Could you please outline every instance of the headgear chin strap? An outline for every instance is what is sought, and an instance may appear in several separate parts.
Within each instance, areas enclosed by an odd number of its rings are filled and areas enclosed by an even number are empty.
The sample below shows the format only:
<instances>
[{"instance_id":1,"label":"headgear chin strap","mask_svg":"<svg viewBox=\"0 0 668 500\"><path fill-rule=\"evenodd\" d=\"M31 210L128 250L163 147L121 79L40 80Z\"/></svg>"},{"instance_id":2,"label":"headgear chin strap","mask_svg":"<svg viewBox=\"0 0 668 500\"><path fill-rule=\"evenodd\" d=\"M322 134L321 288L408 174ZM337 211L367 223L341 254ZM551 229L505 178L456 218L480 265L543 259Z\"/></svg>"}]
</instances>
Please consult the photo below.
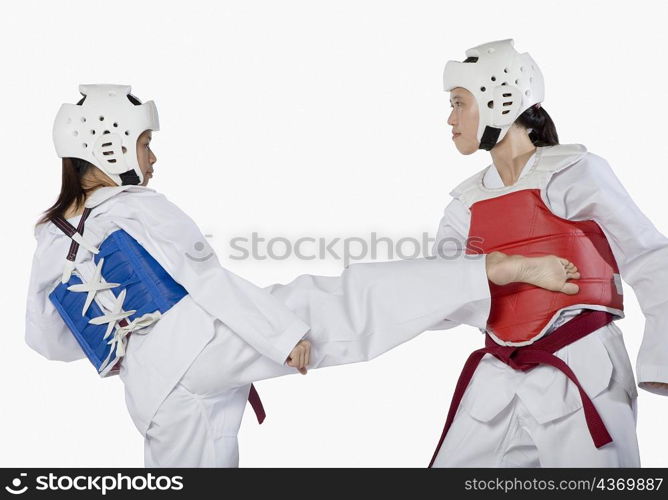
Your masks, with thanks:
<instances>
[{"instance_id":1,"label":"headgear chin strap","mask_svg":"<svg viewBox=\"0 0 668 500\"><path fill-rule=\"evenodd\" d=\"M479 111L479 121L477 137L480 142L480 149L490 150L501 140L517 117L529 107L544 100L544 83L543 76L538 66L528 53L518 53L514 48L513 38L486 43L469 49L465 53L467 57L463 62L448 60L444 70L444 91L450 91L458 86L464 88L473 94L477 102Z\"/></svg>"},{"instance_id":2,"label":"headgear chin strap","mask_svg":"<svg viewBox=\"0 0 668 500\"><path fill-rule=\"evenodd\" d=\"M131 102L130 85L95 84L81 84L78 91L85 97L79 104L62 103L56 117L53 128L53 138L57 154L60 158L71 157L85 160L98 167L118 185L141 184L144 180L136 152L137 138L146 130L159 131L159 123L157 109L153 101L136 105Z\"/></svg>"}]
</instances>

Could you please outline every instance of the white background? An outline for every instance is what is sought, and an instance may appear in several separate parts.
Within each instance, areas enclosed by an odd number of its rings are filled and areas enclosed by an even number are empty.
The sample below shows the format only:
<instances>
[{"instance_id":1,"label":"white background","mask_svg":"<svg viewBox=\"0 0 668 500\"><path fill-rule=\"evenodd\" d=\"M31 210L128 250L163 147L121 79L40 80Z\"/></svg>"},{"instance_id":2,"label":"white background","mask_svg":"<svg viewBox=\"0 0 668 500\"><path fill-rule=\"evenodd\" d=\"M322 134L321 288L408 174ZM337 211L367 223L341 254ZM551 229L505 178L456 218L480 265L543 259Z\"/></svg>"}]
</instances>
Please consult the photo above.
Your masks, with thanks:
<instances>
[{"instance_id":1,"label":"white background","mask_svg":"<svg viewBox=\"0 0 668 500\"><path fill-rule=\"evenodd\" d=\"M660 2L560 1L395 2L345 1L107 2L102 1L12 2L0 17L2 186L2 302L3 334L0 368L0 466L143 466L143 443L124 406L122 382L117 378L100 380L86 359L72 363L50 362L29 349L23 341L25 298L34 243L31 225L54 200L60 184L60 165L51 142L51 125L60 103L78 101L78 83L128 83L140 99L156 101L162 125L152 144L158 160L152 185L190 214L207 234L225 266L260 285L289 281L301 273L336 275L343 269L340 260L236 261L229 259L228 239L255 231L270 236L344 237L377 233L398 237L434 233L453 186L490 162L488 152L459 156L450 138L448 94L441 90L442 68L448 59L462 60L466 48L492 40L514 37L517 50L529 52L542 68L546 83L545 107L556 122L561 143L580 143L607 159L634 199L663 233L668 233L666 154L666 3ZM269 417L258 427L249 408L240 433L241 466L426 466L441 430L457 376L468 354L483 343L478 330L464 326L444 332L430 332L368 363L319 370L258 383ZM640 389L638 431L643 466L666 467L668 400ZM631 289L625 284L627 317L619 322L634 365L645 322Z\"/></svg>"}]
</instances>

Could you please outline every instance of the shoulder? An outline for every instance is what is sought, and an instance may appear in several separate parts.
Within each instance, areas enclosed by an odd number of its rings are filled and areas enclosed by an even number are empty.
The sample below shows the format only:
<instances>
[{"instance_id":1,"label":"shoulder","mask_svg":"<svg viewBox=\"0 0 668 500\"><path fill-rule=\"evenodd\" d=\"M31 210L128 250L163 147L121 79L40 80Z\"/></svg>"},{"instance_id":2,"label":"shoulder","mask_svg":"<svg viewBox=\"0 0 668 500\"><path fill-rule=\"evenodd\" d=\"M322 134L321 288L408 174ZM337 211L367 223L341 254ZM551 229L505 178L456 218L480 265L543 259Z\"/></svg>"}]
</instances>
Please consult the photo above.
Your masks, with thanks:
<instances>
[{"instance_id":1,"label":"shoulder","mask_svg":"<svg viewBox=\"0 0 668 500\"><path fill-rule=\"evenodd\" d=\"M536 153L536 165L533 170L539 175L545 175L549 178L554 174L573 166L581 163L589 153L584 145L575 143L573 144L560 144L549 146L538 147Z\"/></svg>"},{"instance_id":2,"label":"shoulder","mask_svg":"<svg viewBox=\"0 0 668 500\"><path fill-rule=\"evenodd\" d=\"M582 164L591 169L611 169L610 165L606 159L592 152L588 152L582 159Z\"/></svg>"},{"instance_id":3,"label":"shoulder","mask_svg":"<svg viewBox=\"0 0 668 500\"><path fill-rule=\"evenodd\" d=\"M546 194L553 204L561 203L565 206L569 205L572 214L573 207L579 204L583 206L591 206L604 201L614 203L609 206L619 206L629 195L618 176L605 158L589 151L575 162L551 176L546 187Z\"/></svg>"},{"instance_id":4,"label":"shoulder","mask_svg":"<svg viewBox=\"0 0 668 500\"><path fill-rule=\"evenodd\" d=\"M43 235L46 228L50 223L51 222L42 222L40 223L36 223L33 229L33 234L36 240L39 240L42 236Z\"/></svg>"},{"instance_id":5,"label":"shoulder","mask_svg":"<svg viewBox=\"0 0 668 500\"><path fill-rule=\"evenodd\" d=\"M201 230L194 220L187 213L161 193L151 189L133 187L116 193L92 210L91 217L103 224L108 224L112 227L120 227L128 232L140 241L144 241L148 238L167 240L174 243L184 240L200 239Z\"/></svg>"},{"instance_id":6,"label":"shoulder","mask_svg":"<svg viewBox=\"0 0 668 500\"><path fill-rule=\"evenodd\" d=\"M90 194L86 200L85 205L87 208L100 209L113 203L121 201L124 203L140 203L144 201L162 200L165 199L164 195L151 188L144 186L137 186L131 185L129 186L110 186L100 187Z\"/></svg>"},{"instance_id":7,"label":"shoulder","mask_svg":"<svg viewBox=\"0 0 668 500\"><path fill-rule=\"evenodd\" d=\"M556 169L554 179L561 179L570 178L573 182L588 179L590 180L599 178L603 178L615 174L607 160L601 156L591 151L584 151L583 153L575 156L570 161L566 162L560 168Z\"/></svg>"},{"instance_id":8,"label":"shoulder","mask_svg":"<svg viewBox=\"0 0 668 500\"><path fill-rule=\"evenodd\" d=\"M114 224L127 230L132 227L136 231L164 239L176 243L180 241L201 240L201 230L191 216L164 194L153 190L139 190L131 189L122 192L107 202L105 206L101 206L99 215L108 219Z\"/></svg>"},{"instance_id":9,"label":"shoulder","mask_svg":"<svg viewBox=\"0 0 668 500\"><path fill-rule=\"evenodd\" d=\"M93 214L100 214L105 213L119 215L126 213L143 212L150 217L157 216L162 218L185 215L179 207L167 198L164 194L153 189L140 186L134 186L108 193L102 193L103 200L94 205Z\"/></svg>"}]
</instances>

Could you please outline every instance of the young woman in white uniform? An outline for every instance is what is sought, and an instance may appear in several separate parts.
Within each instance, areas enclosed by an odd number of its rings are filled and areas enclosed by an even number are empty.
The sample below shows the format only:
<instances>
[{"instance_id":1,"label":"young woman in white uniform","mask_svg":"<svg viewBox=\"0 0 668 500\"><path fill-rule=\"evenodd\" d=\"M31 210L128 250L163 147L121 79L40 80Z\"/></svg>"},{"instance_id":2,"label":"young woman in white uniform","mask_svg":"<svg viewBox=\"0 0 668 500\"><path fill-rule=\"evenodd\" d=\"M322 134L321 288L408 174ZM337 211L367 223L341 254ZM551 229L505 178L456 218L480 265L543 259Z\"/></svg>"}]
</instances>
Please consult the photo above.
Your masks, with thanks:
<instances>
[{"instance_id":1,"label":"young woman in white uniform","mask_svg":"<svg viewBox=\"0 0 668 500\"><path fill-rule=\"evenodd\" d=\"M639 387L656 394L668 395L668 266L668 241L634 203L605 160L578 144L559 145L554 125L541 104L544 94L542 73L529 54L516 52L512 40L499 40L468 49L465 62L449 61L444 71L444 88L449 91L452 110L447 123L452 127L454 143L460 153L468 156L482 148L490 151L493 163L456 186L439 226L436 245L461 247L486 224L534 225L541 216L550 224L579 226L594 221L608 241L618 272L611 287L622 297L620 276L634 289L647 321L636 367ZM451 404L449 419L431 463L436 467L640 467L636 430L636 392L634 376L620 329L612 321L553 353L570 367L600 416L610 436L595 445L592 421L583 408L584 397L574 382L554 366L539 364L528 370L517 370L491 353L484 353L471 378L460 377L461 404ZM614 318L623 317L621 309L593 301L563 308L543 325L539 335L519 343L497 338L489 326L481 330L496 344L530 349L533 341L559 334L556 330L589 309L612 314ZM513 219L512 210L484 212L485 203L514 203L534 191L537 212L524 211L523 220ZM575 262L583 276L574 282L583 285L591 268L568 254L559 254ZM471 226L475 213L487 213L490 220L477 220L475 230ZM555 238L552 243L569 245L568 241ZM521 334L524 327L518 325L515 334ZM556 247L547 245L542 248L551 251Z\"/></svg>"},{"instance_id":2,"label":"young woman in white uniform","mask_svg":"<svg viewBox=\"0 0 668 500\"><path fill-rule=\"evenodd\" d=\"M153 175L156 158L150 148L151 132L159 129L156 108L152 101L143 103L130 94L129 85L81 85L82 101L61 106L53 129L57 153L63 160L63 180L60 197L35 227L37 246L33 260L26 316L26 343L48 359L68 361L89 357L101 377L119 374L125 385L126 403L134 424L145 439L145 466L238 466L237 434L247 399L258 405L251 385L252 381L319 367L369 360L431 327L450 328L461 323L484 327L489 310L489 283L524 282L572 295L579 288L566 280L579 277L576 266L556 256L526 258L496 253L451 259L423 259L351 266L339 277L300 276L291 283L260 289L223 268L195 223L164 196L145 186ZM114 281L121 271L130 275Z\"/></svg>"}]
</instances>

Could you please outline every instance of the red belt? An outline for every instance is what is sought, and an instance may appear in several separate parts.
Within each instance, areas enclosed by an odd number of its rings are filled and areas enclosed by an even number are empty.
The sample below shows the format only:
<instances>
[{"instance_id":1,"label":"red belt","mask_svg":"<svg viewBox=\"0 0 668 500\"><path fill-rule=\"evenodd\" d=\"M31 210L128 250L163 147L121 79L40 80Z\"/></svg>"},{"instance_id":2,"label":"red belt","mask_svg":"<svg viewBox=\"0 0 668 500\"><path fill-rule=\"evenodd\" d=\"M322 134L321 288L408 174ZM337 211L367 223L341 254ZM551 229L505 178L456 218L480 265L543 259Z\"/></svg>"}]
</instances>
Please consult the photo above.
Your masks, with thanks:
<instances>
[{"instance_id":1,"label":"red belt","mask_svg":"<svg viewBox=\"0 0 668 500\"><path fill-rule=\"evenodd\" d=\"M263 424L262 423L266 417L266 414L261 401L258 393L253 384L251 384L248 400L256 415L259 424Z\"/></svg>"},{"instance_id":2,"label":"red belt","mask_svg":"<svg viewBox=\"0 0 668 500\"><path fill-rule=\"evenodd\" d=\"M548 364L562 371L578 388L582 402L587 425L595 445L598 448L613 441L593 403L581 386L576 376L564 361L552 354L563 347L610 323L614 317L610 312L587 310L553 331L548 335L529 345L520 347L499 345L487 334L484 348L472 352L464 366L457 383L443 431L429 466L431 468L454 418L465 391L480 361L485 354L490 354L517 370L526 371L540 364Z\"/></svg>"}]
</instances>

